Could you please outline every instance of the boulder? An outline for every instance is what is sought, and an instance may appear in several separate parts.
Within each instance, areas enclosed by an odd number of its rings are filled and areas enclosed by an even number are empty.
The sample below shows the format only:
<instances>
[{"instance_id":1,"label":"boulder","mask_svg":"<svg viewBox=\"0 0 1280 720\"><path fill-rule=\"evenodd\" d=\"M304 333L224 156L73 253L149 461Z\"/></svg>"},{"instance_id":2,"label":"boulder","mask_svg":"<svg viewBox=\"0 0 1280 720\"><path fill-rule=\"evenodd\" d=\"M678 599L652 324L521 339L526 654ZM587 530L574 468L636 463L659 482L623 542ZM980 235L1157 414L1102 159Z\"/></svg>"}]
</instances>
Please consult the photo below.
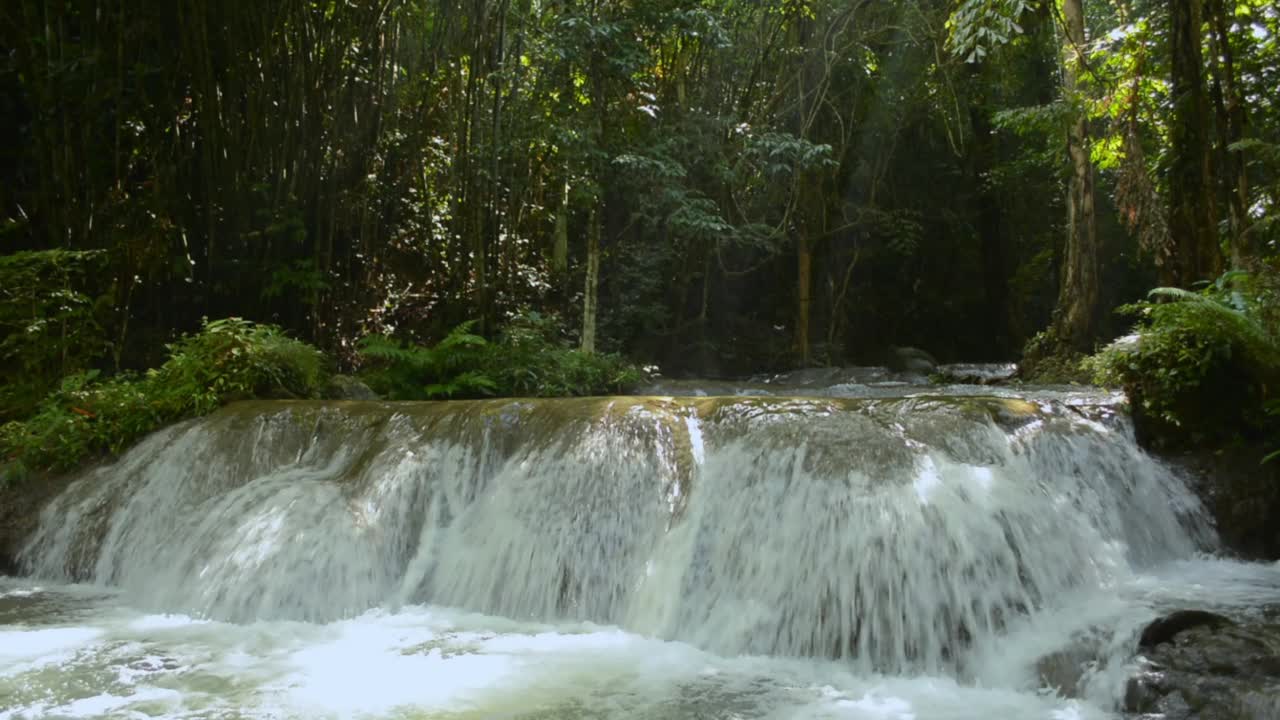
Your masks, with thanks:
<instances>
[{"instance_id":1,"label":"boulder","mask_svg":"<svg viewBox=\"0 0 1280 720\"><path fill-rule=\"evenodd\" d=\"M889 367L893 370L898 372L917 373L927 375L934 373L938 366L938 361L929 353L918 348L910 347L890 347Z\"/></svg>"},{"instance_id":2,"label":"boulder","mask_svg":"<svg viewBox=\"0 0 1280 720\"><path fill-rule=\"evenodd\" d=\"M1280 560L1280 524L1274 520L1280 516L1280 459L1264 463L1264 458L1276 448L1268 444L1257 443L1238 445L1222 449L1203 448L1179 454L1164 454L1165 459L1189 474L1205 505L1213 515L1220 539L1227 550L1246 559L1268 561Z\"/></svg>"},{"instance_id":3,"label":"boulder","mask_svg":"<svg viewBox=\"0 0 1280 720\"><path fill-rule=\"evenodd\" d=\"M1216 629L1230 626L1234 623L1226 617L1211 612L1199 610L1180 610L1152 621L1144 630L1140 638L1139 650L1152 650L1165 643L1173 642L1177 635L1185 631L1202 626Z\"/></svg>"},{"instance_id":4,"label":"boulder","mask_svg":"<svg viewBox=\"0 0 1280 720\"><path fill-rule=\"evenodd\" d=\"M1125 702L1126 712L1162 717L1166 720L1275 720L1280 714L1280 613L1249 620L1233 621L1210 612L1192 610L1172 613L1153 622L1142 632L1140 670L1129 682Z\"/></svg>"}]
</instances>

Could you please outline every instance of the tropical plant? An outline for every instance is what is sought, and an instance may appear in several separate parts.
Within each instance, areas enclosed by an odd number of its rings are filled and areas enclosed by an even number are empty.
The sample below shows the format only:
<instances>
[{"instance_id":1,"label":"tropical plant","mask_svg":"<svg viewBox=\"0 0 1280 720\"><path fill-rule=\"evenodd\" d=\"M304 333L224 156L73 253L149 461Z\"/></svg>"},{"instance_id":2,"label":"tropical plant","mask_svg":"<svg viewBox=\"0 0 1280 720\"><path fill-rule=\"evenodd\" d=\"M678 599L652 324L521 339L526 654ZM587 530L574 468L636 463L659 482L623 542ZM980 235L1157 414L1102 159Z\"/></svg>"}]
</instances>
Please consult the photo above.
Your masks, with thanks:
<instances>
[{"instance_id":1,"label":"tropical plant","mask_svg":"<svg viewBox=\"0 0 1280 720\"><path fill-rule=\"evenodd\" d=\"M205 323L201 331L169 345L170 357L162 366L141 376L125 373L105 380L96 369L70 374L42 400L31 416L0 425L0 480L11 481L32 471L67 470L96 457L118 454L145 435L170 422L205 414L232 400L264 396L315 397L328 374L323 356L314 348L284 335L279 328L233 318Z\"/></svg>"},{"instance_id":2,"label":"tropical plant","mask_svg":"<svg viewBox=\"0 0 1280 720\"><path fill-rule=\"evenodd\" d=\"M365 375L371 387L380 393L395 400L414 400L491 394L497 387L494 381L480 370L488 342L471 331L476 321L468 321L454 328L439 342L431 346L407 343L382 334L369 335L359 342L360 355L370 366Z\"/></svg>"},{"instance_id":3,"label":"tropical plant","mask_svg":"<svg viewBox=\"0 0 1280 720\"><path fill-rule=\"evenodd\" d=\"M627 391L641 380L642 375L639 369L620 355L609 353L585 353L571 346L564 340L559 321L554 317L531 312L519 315L507 325L500 342L491 345L485 364L487 373L494 378L504 395L548 397L614 394Z\"/></svg>"},{"instance_id":4,"label":"tropical plant","mask_svg":"<svg viewBox=\"0 0 1280 720\"><path fill-rule=\"evenodd\" d=\"M558 318L530 311L518 315L509 322L496 342L489 342L470 332L474 322L462 323L433 346L412 344L382 335L367 336L360 343L360 354L367 364L364 376L371 388L393 399L404 400L498 396L560 397L619 393L638 383L642 375L636 367L617 354L584 352L571 346Z\"/></svg>"},{"instance_id":5,"label":"tropical plant","mask_svg":"<svg viewBox=\"0 0 1280 720\"><path fill-rule=\"evenodd\" d=\"M277 326L254 323L238 317L205 322L200 333L186 336L167 346L171 358L148 376L162 401L177 415L203 414L230 400L253 397L276 396L303 398L316 396L327 375L326 359L316 348L289 337Z\"/></svg>"},{"instance_id":6,"label":"tropical plant","mask_svg":"<svg viewBox=\"0 0 1280 720\"><path fill-rule=\"evenodd\" d=\"M1269 276L1230 271L1198 292L1174 288L1158 288L1150 292L1150 300L1121 308L1140 319L1136 332L1109 345L1089 361L1098 382L1125 388L1139 416L1152 422L1161 433L1218 441L1242 437L1253 440L1264 439L1274 432L1273 393L1280 376L1280 341L1269 313L1276 298Z\"/></svg>"}]
</instances>

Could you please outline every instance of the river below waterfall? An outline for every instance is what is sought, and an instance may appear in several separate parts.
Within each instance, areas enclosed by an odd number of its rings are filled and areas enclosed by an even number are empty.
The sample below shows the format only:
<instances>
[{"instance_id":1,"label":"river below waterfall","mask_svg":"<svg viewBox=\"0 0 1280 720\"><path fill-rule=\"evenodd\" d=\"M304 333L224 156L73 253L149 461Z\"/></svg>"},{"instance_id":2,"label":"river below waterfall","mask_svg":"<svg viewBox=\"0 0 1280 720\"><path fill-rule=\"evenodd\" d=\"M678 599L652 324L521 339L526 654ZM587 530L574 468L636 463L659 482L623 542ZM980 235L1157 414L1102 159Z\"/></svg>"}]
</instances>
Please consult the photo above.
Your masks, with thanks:
<instances>
[{"instance_id":1,"label":"river below waterfall","mask_svg":"<svg viewBox=\"0 0 1280 720\"><path fill-rule=\"evenodd\" d=\"M1113 398L1100 393L985 391L852 391L844 388L795 396L767 390L581 400L432 403L247 402L155 434L116 462L88 471L48 508L21 558L28 577L0 579L0 720L35 718L849 718L859 720L1068 720L1118 717L1143 626L1162 613L1188 607L1248 618L1280 603L1280 566L1225 560L1187 480L1138 449Z\"/></svg>"},{"instance_id":2,"label":"river below waterfall","mask_svg":"<svg viewBox=\"0 0 1280 720\"><path fill-rule=\"evenodd\" d=\"M1069 720L1117 717L1135 632L1162 607L1203 606L1242 611L1280 597L1280 569L1205 558L1171 564L1106 591L1064 598L1054 611L1038 614L989 648L974 678L962 682L948 675L860 673L840 661L758 656L725 657L679 642L658 640L608 626L581 623L535 623L430 606L372 610L353 618L326 623L267 621L233 624L133 609L119 594L86 585L55 586L14 579L0 581L0 719L37 718L457 718L645 718L654 720L780 718L846 718L852 720ZM1069 698L1042 688L1034 662L1044 654L1083 642L1092 646L1081 698Z\"/></svg>"}]
</instances>

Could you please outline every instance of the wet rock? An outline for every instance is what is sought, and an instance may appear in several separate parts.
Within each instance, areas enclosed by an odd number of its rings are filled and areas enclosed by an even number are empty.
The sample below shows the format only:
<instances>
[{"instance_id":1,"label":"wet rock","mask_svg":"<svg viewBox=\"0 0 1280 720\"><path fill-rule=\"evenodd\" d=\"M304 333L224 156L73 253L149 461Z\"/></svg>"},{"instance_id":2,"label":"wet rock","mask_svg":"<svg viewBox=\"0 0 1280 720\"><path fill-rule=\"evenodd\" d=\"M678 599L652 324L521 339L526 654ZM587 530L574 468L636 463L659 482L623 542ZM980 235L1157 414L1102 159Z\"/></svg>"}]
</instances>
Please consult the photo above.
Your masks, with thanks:
<instances>
[{"instance_id":1,"label":"wet rock","mask_svg":"<svg viewBox=\"0 0 1280 720\"><path fill-rule=\"evenodd\" d=\"M1143 650L1153 649L1161 644L1173 641L1176 635L1190 629L1203 626L1216 629L1232 625L1232 621L1218 614L1199 610L1183 610L1171 613L1152 622L1144 629L1139 642L1139 648Z\"/></svg>"},{"instance_id":2,"label":"wet rock","mask_svg":"<svg viewBox=\"0 0 1280 720\"><path fill-rule=\"evenodd\" d=\"M1018 366L1012 363L990 364L957 363L953 364L939 365L936 369L935 376L937 380L943 383L971 384L982 385L1001 385L1010 383L1016 378L1018 371Z\"/></svg>"},{"instance_id":3,"label":"wet rock","mask_svg":"<svg viewBox=\"0 0 1280 720\"><path fill-rule=\"evenodd\" d=\"M32 475L6 484L0 483L0 575L21 575L22 568L18 558L19 552L29 536L38 524L40 513L46 504L63 491L71 482L72 476L54 476Z\"/></svg>"},{"instance_id":4,"label":"wet rock","mask_svg":"<svg viewBox=\"0 0 1280 720\"><path fill-rule=\"evenodd\" d=\"M1224 449L1202 448L1175 453L1163 452L1161 458L1185 473L1212 514L1223 546L1228 550L1244 559L1273 561L1280 560L1280 524L1274 521L1280 514L1280 462L1262 462L1265 457L1275 448L1268 444L1243 444ZM1149 442L1140 436L1140 442Z\"/></svg>"},{"instance_id":5,"label":"wet rock","mask_svg":"<svg viewBox=\"0 0 1280 720\"><path fill-rule=\"evenodd\" d=\"M340 374L332 376L322 391L322 399L337 400L377 400L382 399L363 382L350 376Z\"/></svg>"},{"instance_id":6,"label":"wet rock","mask_svg":"<svg viewBox=\"0 0 1280 720\"><path fill-rule=\"evenodd\" d=\"M938 362L931 354L918 348L910 347L892 347L890 353L890 367L893 371L926 374L932 374L938 368Z\"/></svg>"},{"instance_id":7,"label":"wet rock","mask_svg":"<svg viewBox=\"0 0 1280 720\"><path fill-rule=\"evenodd\" d=\"M1095 626L1073 634L1070 642L1061 648L1038 659L1034 664L1040 688L1049 689L1064 697L1079 698L1087 694L1087 679L1106 668L1110 655L1109 649L1115 644L1116 638L1113 630L1104 626Z\"/></svg>"},{"instance_id":8,"label":"wet rock","mask_svg":"<svg viewBox=\"0 0 1280 720\"><path fill-rule=\"evenodd\" d=\"M1083 647L1073 647L1052 653L1041 658L1036 662L1036 669L1040 686L1051 689L1066 697L1079 697L1080 684L1091 664L1096 661L1096 654Z\"/></svg>"},{"instance_id":9,"label":"wet rock","mask_svg":"<svg viewBox=\"0 0 1280 720\"><path fill-rule=\"evenodd\" d=\"M1141 669L1130 681L1125 700L1126 712L1162 717L1166 720L1275 720L1280 717L1280 624L1272 620L1231 621L1217 614L1201 611L1181 611L1156 620L1143 632Z\"/></svg>"}]
</instances>

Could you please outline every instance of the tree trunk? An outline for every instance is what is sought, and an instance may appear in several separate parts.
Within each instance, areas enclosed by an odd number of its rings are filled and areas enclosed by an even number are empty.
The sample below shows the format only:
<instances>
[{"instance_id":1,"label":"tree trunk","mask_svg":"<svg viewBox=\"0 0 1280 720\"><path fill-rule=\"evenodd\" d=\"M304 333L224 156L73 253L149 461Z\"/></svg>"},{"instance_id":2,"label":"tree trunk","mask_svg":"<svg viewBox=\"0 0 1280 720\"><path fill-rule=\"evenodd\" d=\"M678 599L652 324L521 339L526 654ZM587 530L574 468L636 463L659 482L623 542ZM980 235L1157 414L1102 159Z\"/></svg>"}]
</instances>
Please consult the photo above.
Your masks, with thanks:
<instances>
[{"instance_id":1,"label":"tree trunk","mask_svg":"<svg viewBox=\"0 0 1280 720\"><path fill-rule=\"evenodd\" d=\"M1086 117L1081 113L1072 119L1068 132L1067 147L1071 170L1067 195L1068 227L1054 327L1058 341L1063 348L1083 352L1090 350L1095 336L1099 286L1098 250L1095 223L1093 170L1090 157L1090 142ZM1086 44L1083 0L1064 0L1063 7L1065 26L1063 36L1063 92L1070 98L1077 92L1083 49Z\"/></svg>"},{"instance_id":2,"label":"tree trunk","mask_svg":"<svg viewBox=\"0 0 1280 720\"><path fill-rule=\"evenodd\" d=\"M561 277L567 273L568 267L568 227L570 186L567 178L563 184L561 194L559 208L556 216L553 237L552 262L552 269L555 274Z\"/></svg>"},{"instance_id":3,"label":"tree trunk","mask_svg":"<svg viewBox=\"0 0 1280 720\"><path fill-rule=\"evenodd\" d=\"M1243 101L1240 97L1229 30L1229 20L1223 0L1208 0L1211 57L1214 80L1212 93L1215 112L1219 146L1219 168L1226 198L1230 235L1231 264L1233 268L1244 268L1258 250L1250 241L1248 207L1248 182L1245 162L1241 152L1230 150L1231 145L1243 139L1246 120Z\"/></svg>"},{"instance_id":4,"label":"tree trunk","mask_svg":"<svg viewBox=\"0 0 1280 720\"><path fill-rule=\"evenodd\" d=\"M600 234L601 214L597 208L592 208L588 222L588 236L587 261L584 298L583 327L581 342L581 351L590 354L595 353L596 337L599 269L600 263Z\"/></svg>"},{"instance_id":5,"label":"tree trunk","mask_svg":"<svg viewBox=\"0 0 1280 720\"><path fill-rule=\"evenodd\" d=\"M1162 283L1186 288L1198 281L1214 278L1221 270L1221 257L1217 238L1214 199L1210 173L1211 141L1201 48L1202 0L1171 0L1171 93L1173 104L1173 117L1171 125L1171 163L1169 179L1170 225L1174 254L1173 262L1162 269Z\"/></svg>"},{"instance_id":6,"label":"tree trunk","mask_svg":"<svg viewBox=\"0 0 1280 720\"><path fill-rule=\"evenodd\" d=\"M812 249L808 236L802 231L797 240L797 289L796 342L798 355L801 367L809 366L811 358L810 338L809 334L811 301Z\"/></svg>"}]
</instances>

